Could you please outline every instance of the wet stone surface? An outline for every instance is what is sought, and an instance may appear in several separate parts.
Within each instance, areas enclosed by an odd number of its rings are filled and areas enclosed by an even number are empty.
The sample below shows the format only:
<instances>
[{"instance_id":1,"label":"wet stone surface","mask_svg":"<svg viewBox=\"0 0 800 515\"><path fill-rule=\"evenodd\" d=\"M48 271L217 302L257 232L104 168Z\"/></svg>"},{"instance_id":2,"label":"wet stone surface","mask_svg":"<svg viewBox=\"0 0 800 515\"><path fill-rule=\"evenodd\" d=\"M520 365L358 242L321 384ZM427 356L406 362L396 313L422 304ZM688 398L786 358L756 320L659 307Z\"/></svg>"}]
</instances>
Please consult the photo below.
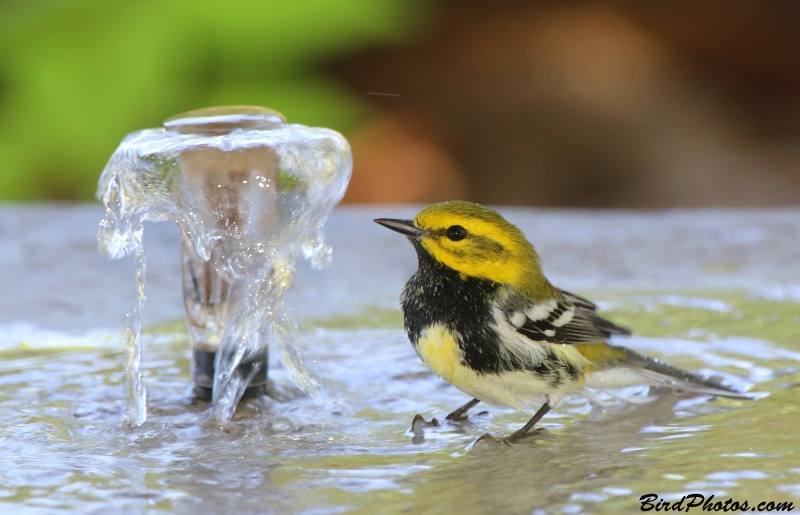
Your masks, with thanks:
<instances>
[{"instance_id":1,"label":"wet stone surface","mask_svg":"<svg viewBox=\"0 0 800 515\"><path fill-rule=\"evenodd\" d=\"M769 394L751 402L650 391L654 401L636 406L602 395L605 407L593 406L581 398L568 398L540 422L542 430L510 446L479 438L487 432L499 440L521 426L531 415L477 405L466 420L450 421L444 416L470 399L427 371L406 340L398 307L399 290L417 266L412 248L403 239L371 222L375 217L411 218L416 208L347 208L334 212L328 225L334 264L319 272L302 263L285 301L303 325L298 351L325 378L325 394L313 400L291 385L276 348L270 358L271 396L246 399L229 422L212 421L209 403L192 395L190 342L183 319L178 231L168 224L145 224L148 271L142 368L149 388L147 423L135 429L124 425L125 394L122 382L122 319L135 300L133 260L108 261L97 253L96 230L103 211L97 206L0 206L0 490L0 509L5 513L446 513L615 513L639 510L638 497L653 492L670 501L692 492L739 500L800 502L797 390L800 376L800 210L609 212L504 209L504 213L522 228L541 253L545 270L555 284L598 301L605 314L636 334L616 342L742 388ZM618 394L643 398L645 390L629 389ZM440 425L411 424L415 414Z\"/></svg>"}]
</instances>

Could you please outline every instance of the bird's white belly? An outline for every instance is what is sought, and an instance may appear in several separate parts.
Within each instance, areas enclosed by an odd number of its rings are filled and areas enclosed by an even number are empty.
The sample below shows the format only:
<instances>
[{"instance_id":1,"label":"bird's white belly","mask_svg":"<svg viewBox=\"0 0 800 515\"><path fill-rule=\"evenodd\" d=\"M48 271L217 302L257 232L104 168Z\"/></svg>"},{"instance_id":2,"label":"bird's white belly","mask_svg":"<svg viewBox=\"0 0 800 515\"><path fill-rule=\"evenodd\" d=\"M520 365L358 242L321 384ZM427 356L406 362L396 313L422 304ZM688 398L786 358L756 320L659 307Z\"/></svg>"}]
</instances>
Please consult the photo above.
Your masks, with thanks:
<instances>
[{"instance_id":1,"label":"bird's white belly","mask_svg":"<svg viewBox=\"0 0 800 515\"><path fill-rule=\"evenodd\" d=\"M462 364L462 353L453 335L443 327L435 325L426 329L418 340L417 351L421 359L440 377L465 393L489 404L507 406L523 410L530 408L537 408L544 400L545 395L557 398L580 389L581 385L577 382L567 383L556 388L530 371L516 371L497 374L480 374Z\"/></svg>"}]
</instances>

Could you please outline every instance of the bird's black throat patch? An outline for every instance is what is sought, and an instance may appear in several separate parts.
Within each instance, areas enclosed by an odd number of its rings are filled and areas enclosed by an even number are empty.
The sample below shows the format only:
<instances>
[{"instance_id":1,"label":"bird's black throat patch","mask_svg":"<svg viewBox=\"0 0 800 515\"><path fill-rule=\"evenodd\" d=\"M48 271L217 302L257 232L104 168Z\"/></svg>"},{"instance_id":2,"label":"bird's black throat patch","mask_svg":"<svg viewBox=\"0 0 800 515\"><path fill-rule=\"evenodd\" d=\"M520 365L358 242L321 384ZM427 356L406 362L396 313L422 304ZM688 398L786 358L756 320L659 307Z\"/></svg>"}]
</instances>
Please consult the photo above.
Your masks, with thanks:
<instances>
[{"instance_id":1,"label":"bird's black throat patch","mask_svg":"<svg viewBox=\"0 0 800 515\"><path fill-rule=\"evenodd\" d=\"M550 367L559 361L555 355L548 356L539 363L525 363L520 359L501 354L500 337L494 328L494 316L492 310L492 301L496 296L501 284L488 280L462 276L458 272L438 262L416 241L412 240L419 258L418 270L405 285L401 298L405 329L412 344L416 347L424 329L436 323L459 335L458 343L463 354L462 364L481 374L495 374L510 371L531 370L558 383L560 375Z\"/></svg>"}]
</instances>

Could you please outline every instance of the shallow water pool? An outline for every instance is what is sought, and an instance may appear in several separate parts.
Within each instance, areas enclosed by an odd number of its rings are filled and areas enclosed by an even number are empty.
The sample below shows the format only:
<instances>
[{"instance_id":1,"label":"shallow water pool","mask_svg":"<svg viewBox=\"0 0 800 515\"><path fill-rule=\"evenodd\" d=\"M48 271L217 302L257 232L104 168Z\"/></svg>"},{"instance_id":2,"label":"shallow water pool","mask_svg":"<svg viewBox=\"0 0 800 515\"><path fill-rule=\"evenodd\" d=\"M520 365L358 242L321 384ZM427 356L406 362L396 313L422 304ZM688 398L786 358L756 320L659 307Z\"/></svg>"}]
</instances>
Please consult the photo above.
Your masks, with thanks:
<instances>
[{"instance_id":1,"label":"shallow water pool","mask_svg":"<svg viewBox=\"0 0 800 515\"><path fill-rule=\"evenodd\" d=\"M527 421L529 415L478 405L467 423L445 423L416 437L408 430L414 414L441 419L469 398L438 379L421 364L404 336L396 298L403 281L414 270L413 251L369 224L374 216L404 216L407 211L340 210L330 222L336 264L322 275L303 269L287 301L301 321L302 336L297 346L325 380L326 394L316 400L303 395L289 381L276 350L270 361L274 395L243 402L232 421L223 424L210 420L210 407L191 395L188 337L181 316L177 253L171 229L155 225L147 237L151 255L143 369L149 389L149 419L142 427L130 428L121 423L124 407L119 321L133 301L132 264L104 262L93 253L92 232L100 211L92 207L5 207L0 232L15 248L3 245L0 263L5 270L0 296L0 509L5 513L614 513L638 511L640 496L654 492L669 502L695 492L716 500L800 502L800 402L800 275L796 261L800 213L766 211L739 217L738 212L608 213L509 211L543 254L545 268L555 283L598 301L607 317L634 330L636 336L613 340L681 367L720 377L739 388L763 394L751 402L649 391L651 402L636 405L603 395L604 408L577 397L566 399L540 423L546 430L513 446L475 441L484 433L506 435ZM645 389L626 389L617 395L639 401L649 394ZM582 220L583 236L552 225L572 226Z\"/></svg>"}]
</instances>

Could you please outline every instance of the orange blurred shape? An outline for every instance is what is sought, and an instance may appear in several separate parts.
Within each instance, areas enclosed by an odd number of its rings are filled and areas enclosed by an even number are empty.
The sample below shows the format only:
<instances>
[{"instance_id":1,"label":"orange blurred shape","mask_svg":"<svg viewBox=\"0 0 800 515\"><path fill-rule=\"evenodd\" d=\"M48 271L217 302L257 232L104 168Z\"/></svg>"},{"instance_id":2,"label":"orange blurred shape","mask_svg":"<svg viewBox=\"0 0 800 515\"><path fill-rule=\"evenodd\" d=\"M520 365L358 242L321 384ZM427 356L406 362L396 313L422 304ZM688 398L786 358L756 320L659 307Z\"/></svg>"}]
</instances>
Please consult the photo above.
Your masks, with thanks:
<instances>
[{"instance_id":1,"label":"orange blurred shape","mask_svg":"<svg viewBox=\"0 0 800 515\"><path fill-rule=\"evenodd\" d=\"M352 147L354 163L352 180L343 201L347 203L431 203L445 200L466 198L467 190L463 172L453 158L432 140L413 128L414 124L410 123L399 116L383 116L369 122L349 138Z\"/></svg>"}]
</instances>

